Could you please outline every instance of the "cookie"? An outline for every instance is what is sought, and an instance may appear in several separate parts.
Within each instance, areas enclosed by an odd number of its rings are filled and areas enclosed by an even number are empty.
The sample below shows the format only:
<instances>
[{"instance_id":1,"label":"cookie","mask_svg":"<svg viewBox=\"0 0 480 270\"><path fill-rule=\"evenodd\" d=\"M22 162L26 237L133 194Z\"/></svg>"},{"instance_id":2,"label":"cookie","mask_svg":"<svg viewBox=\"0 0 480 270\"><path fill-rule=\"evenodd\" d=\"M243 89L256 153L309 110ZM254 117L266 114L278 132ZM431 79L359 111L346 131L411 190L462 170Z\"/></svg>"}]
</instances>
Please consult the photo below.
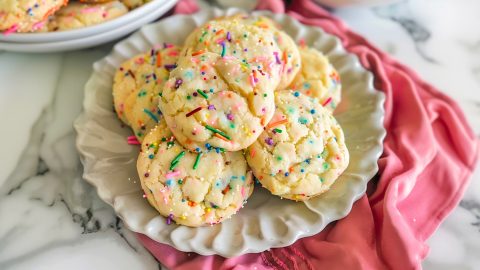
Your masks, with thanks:
<instances>
[{"instance_id":1,"label":"cookie","mask_svg":"<svg viewBox=\"0 0 480 270\"><path fill-rule=\"evenodd\" d=\"M282 64L280 84L276 88L280 90L286 89L291 83L299 71L301 66L301 56L296 44L288 34L281 30L279 25L269 18L262 16L249 16L245 14L238 14L219 18L219 20L240 20L242 23L258 27L272 32L275 40L280 50L278 53L275 53L275 61Z\"/></svg>"},{"instance_id":2,"label":"cookie","mask_svg":"<svg viewBox=\"0 0 480 270\"><path fill-rule=\"evenodd\" d=\"M218 54L207 52L193 52L187 51L187 56L180 57L178 61L178 67L171 72L169 80L165 85L159 105L169 127L179 142L188 149L194 151L207 148L210 146L223 148L228 151L237 151L245 148L255 141L271 118L275 108L273 90L264 87L269 83L264 81L265 77L259 72L263 72L247 62L243 62L234 57L222 57Z\"/></svg>"},{"instance_id":3,"label":"cookie","mask_svg":"<svg viewBox=\"0 0 480 270\"><path fill-rule=\"evenodd\" d=\"M133 9L143 5L144 4L150 1L151 0L122 0L122 3L130 9Z\"/></svg>"},{"instance_id":4,"label":"cookie","mask_svg":"<svg viewBox=\"0 0 480 270\"><path fill-rule=\"evenodd\" d=\"M241 62L244 67L252 70L252 77L255 77L255 88L262 92L270 92L277 88L281 78L282 63L277 61L275 56L281 53L274 36L272 32L252 25L245 24L240 20L235 19L233 20L218 20L210 21L195 30L186 39L182 55L186 54L187 50L194 53L203 52L209 52L214 53L226 58L234 58Z\"/></svg>"},{"instance_id":5,"label":"cookie","mask_svg":"<svg viewBox=\"0 0 480 270\"><path fill-rule=\"evenodd\" d=\"M303 201L327 191L339 176L348 166L349 156L342 129L330 112L321 106L315 98L308 97L297 91L284 90L276 92L275 100L277 108L274 117L265 130L254 144L250 146L245 154L249 165L260 183L272 193L281 197L298 201Z\"/></svg>"},{"instance_id":6,"label":"cookie","mask_svg":"<svg viewBox=\"0 0 480 270\"><path fill-rule=\"evenodd\" d=\"M142 150L138 158L137 167L142 187L149 202L159 213L167 218L167 223L174 221L178 224L194 227L219 223L235 214L244 204L253 191L253 177L249 171L244 157L241 152L223 152L215 148L199 153L191 152L184 148L176 141L167 127L165 121L161 120L158 126L151 131L145 138L142 144Z\"/></svg>"},{"instance_id":7,"label":"cookie","mask_svg":"<svg viewBox=\"0 0 480 270\"><path fill-rule=\"evenodd\" d=\"M19 32L28 32L35 31L41 28L49 16L68 3L68 0L44 0L40 1L36 0L0 0L0 32L8 33Z\"/></svg>"},{"instance_id":8,"label":"cookie","mask_svg":"<svg viewBox=\"0 0 480 270\"><path fill-rule=\"evenodd\" d=\"M170 71L175 68L180 48L173 45L164 45L164 48L158 49L153 49L149 52L144 54L138 55L124 62L118 69L114 78L113 91L113 98L115 110L118 116L123 122L131 127L137 139L141 142L145 134L149 132L157 123L162 116L158 106L159 95L162 91L164 84L168 80Z\"/></svg>"},{"instance_id":9,"label":"cookie","mask_svg":"<svg viewBox=\"0 0 480 270\"><path fill-rule=\"evenodd\" d=\"M95 4L89 4L77 2L72 2L55 13L54 18L49 23L49 31L61 31L80 28L94 25L116 18L125 14L129 11L123 3L116 1L108 2Z\"/></svg>"},{"instance_id":10,"label":"cookie","mask_svg":"<svg viewBox=\"0 0 480 270\"><path fill-rule=\"evenodd\" d=\"M341 83L339 74L336 70L330 63L327 57L317 50L315 49L304 46L300 48L300 53L302 60L301 70L294 79L289 88L300 92L308 96L314 97L319 99L321 105L330 111L334 111L341 99Z\"/></svg>"}]
</instances>

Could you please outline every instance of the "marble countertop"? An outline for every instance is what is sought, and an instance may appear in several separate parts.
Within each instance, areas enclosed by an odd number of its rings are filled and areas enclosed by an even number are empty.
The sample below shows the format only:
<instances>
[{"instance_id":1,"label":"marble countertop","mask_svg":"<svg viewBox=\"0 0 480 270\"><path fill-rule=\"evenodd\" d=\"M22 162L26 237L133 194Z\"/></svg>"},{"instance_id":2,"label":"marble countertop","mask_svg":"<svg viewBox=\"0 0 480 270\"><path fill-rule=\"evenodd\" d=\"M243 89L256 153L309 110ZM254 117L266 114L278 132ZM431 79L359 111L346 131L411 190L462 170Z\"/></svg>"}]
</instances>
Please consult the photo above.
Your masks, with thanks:
<instances>
[{"instance_id":1,"label":"marble countertop","mask_svg":"<svg viewBox=\"0 0 480 270\"><path fill-rule=\"evenodd\" d=\"M65 53L35 55L0 52L0 121L3 131L0 135L0 239L0 269L160 269L160 265L136 240L115 215L112 209L98 198L94 189L81 179L82 168L74 144L75 135L71 124L81 110L84 84L89 76L93 62L103 57L110 51L112 43L97 48ZM355 30L365 36L375 44L415 70L425 79L456 100L463 109L476 134L480 137L480 31L479 0L410 0L391 5L373 8L351 8L333 11ZM480 269L480 170L477 169L462 201L428 241L431 251L422 266L426 269Z\"/></svg>"}]
</instances>

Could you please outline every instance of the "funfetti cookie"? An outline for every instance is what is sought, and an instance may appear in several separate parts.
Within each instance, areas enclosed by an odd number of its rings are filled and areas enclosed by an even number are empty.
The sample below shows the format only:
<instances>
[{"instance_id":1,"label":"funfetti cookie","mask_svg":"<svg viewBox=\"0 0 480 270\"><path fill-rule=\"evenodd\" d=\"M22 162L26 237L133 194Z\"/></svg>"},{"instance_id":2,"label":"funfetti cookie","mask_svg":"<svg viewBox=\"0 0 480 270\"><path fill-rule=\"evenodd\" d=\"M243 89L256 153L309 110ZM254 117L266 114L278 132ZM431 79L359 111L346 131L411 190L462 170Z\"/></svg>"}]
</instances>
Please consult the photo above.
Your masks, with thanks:
<instances>
[{"instance_id":1,"label":"funfetti cookie","mask_svg":"<svg viewBox=\"0 0 480 270\"><path fill-rule=\"evenodd\" d=\"M122 64L118 69L114 77L113 92L113 97L115 110L118 116L123 122L131 127L137 139L141 142L143 138L157 123L162 116L158 106L158 100L163 89L164 84L168 80L170 71L175 68L180 48L166 43L163 48L153 49L147 53L135 56Z\"/></svg>"},{"instance_id":2,"label":"funfetti cookie","mask_svg":"<svg viewBox=\"0 0 480 270\"><path fill-rule=\"evenodd\" d=\"M248 168L242 152L224 152L217 148L212 148L206 151L197 153L191 152L180 145L174 138L162 119L158 126L147 135L142 144L142 150L138 158L137 167L142 187L149 202L163 216L167 217L167 225L172 222L193 227L219 223L235 214L244 204L253 191L253 178Z\"/></svg>"},{"instance_id":3,"label":"funfetti cookie","mask_svg":"<svg viewBox=\"0 0 480 270\"><path fill-rule=\"evenodd\" d=\"M321 105L330 111L334 111L341 99L341 83L339 74L329 61L327 57L317 50L304 46L300 46L300 53L302 60L301 70L297 75L289 88L300 92L308 96L318 98Z\"/></svg>"},{"instance_id":4,"label":"funfetti cookie","mask_svg":"<svg viewBox=\"0 0 480 270\"><path fill-rule=\"evenodd\" d=\"M49 23L49 31L61 31L80 28L95 25L118 17L127 13L128 11L127 7L122 2L117 1L104 2L106 3L91 4L76 2L72 2L58 11Z\"/></svg>"},{"instance_id":5,"label":"funfetti cookie","mask_svg":"<svg viewBox=\"0 0 480 270\"><path fill-rule=\"evenodd\" d=\"M186 55L188 50L192 53L209 52L214 53L222 57L237 59L244 68L251 70L252 84L262 92L273 92L277 87L281 79L282 63L277 61L276 56L281 53L274 36L272 32L252 25L245 24L240 20L213 20L198 28L187 37L181 56Z\"/></svg>"},{"instance_id":6,"label":"funfetti cookie","mask_svg":"<svg viewBox=\"0 0 480 270\"><path fill-rule=\"evenodd\" d=\"M346 146L343 132L340 126L330 112L323 108L316 99L304 95L297 91L282 90L284 91L277 91L275 99L277 108L274 117L265 130L254 144L249 147L246 156L249 165L260 183L273 194L292 200L303 201L327 191L343 171L347 168L349 161L349 154Z\"/></svg>"},{"instance_id":7,"label":"funfetti cookie","mask_svg":"<svg viewBox=\"0 0 480 270\"><path fill-rule=\"evenodd\" d=\"M21 32L31 32L42 28L48 17L63 6L67 4L69 0L0 0L0 32L8 33Z\"/></svg>"},{"instance_id":8,"label":"funfetti cookie","mask_svg":"<svg viewBox=\"0 0 480 270\"><path fill-rule=\"evenodd\" d=\"M269 18L262 16L249 16L245 14L238 14L219 18L218 20L238 20L245 24L255 26L271 32L273 33L275 41L281 51L277 52L274 52L275 62L282 65L281 74L281 78L277 89L284 90L293 80L299 71L301 66L301 57L296 44L288 34L281 30L279 25Z\"/></svg>"},{"instance_id":9,"label":"funfetti cookie","mask_svg":"<svg viewBox=\"0 0 480 270\"><path fill-rule=\"evenodd\" d=\"M169 80L165 85L159 105L169 127L178 141L185 147L193 151L213 147L219 147L228 151L236 151L246 148L255 141L271 118L275 110L273 90L267 87L269 84L257 68L234 57L226 57L213 53L201 51L187 52L187 56L180 57L177 63L178 67L171 72Z\"/></svg>"}]
</instances>

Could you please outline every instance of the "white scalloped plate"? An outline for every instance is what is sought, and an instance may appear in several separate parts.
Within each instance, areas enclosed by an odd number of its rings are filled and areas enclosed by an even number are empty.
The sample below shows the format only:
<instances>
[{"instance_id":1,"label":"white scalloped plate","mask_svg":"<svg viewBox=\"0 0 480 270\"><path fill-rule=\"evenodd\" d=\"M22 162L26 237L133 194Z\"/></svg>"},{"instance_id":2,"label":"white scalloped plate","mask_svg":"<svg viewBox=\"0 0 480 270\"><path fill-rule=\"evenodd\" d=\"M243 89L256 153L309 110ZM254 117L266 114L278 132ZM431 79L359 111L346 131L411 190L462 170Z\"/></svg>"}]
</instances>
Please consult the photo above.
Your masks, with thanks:
<instances>
[{"instance_id":1,"label":"white scalloped plate","mask_svg":"<svg viewBox=\"0 0 480 270\"><path fill-rule=\"evenodd\" d=\"M147 26L115 46L111 54L94 64L94 71L85 89L84 111L74 124L78 134L77 144L84 166L84 178L97 188L99 196L113 207L117 213L131 230L142 233L159 242L170 245L181 251L195 252L204 255L218 254L227 258L247 253L257 253L271 248L291 245L298 239L316 234L331 222L345 217L350 211L353 203L364 194L368 182L378 171L377 161L383 150L382 142L386 132L383 126L383 111L384 94L373 88L373 76L361 66L356 56L345 52L337 38L324 32L320 29L303 25L287 15L264 12L253 12L274 18L295 40L305 39L306 44L326 53L341 75L343 87L343 99L336 111L336 117L344 129L347 145L350 151L350 166L328 192L305 203L298 203L273 196L261 187L257 187L245 207L230 219L218 225L196 228L166 224L165 219L156 212L143 197L135 166L139 148L126 144L126 138L132 131L122 126L112 109L112 96L111 91L112 79L117 67L125 60L139 53L149 50L153 45L168 42L181 45L188 34L197 26L214 17L238 13L234 8L224 11L213 9L200 12L194 15L176 15Z\"/></svg>"}]
</instances>

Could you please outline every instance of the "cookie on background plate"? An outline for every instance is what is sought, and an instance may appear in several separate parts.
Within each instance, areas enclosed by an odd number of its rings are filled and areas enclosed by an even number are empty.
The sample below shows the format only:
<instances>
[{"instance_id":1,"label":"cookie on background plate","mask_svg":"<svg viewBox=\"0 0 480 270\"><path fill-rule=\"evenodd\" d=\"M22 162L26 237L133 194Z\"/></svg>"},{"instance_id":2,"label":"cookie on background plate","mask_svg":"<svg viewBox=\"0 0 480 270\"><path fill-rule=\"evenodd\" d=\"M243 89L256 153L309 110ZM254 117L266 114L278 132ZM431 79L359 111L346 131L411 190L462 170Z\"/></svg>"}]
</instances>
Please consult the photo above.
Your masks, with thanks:
<instances>
[{"instance_id":1,"label":"cookie on background plate","mask_svg":"<svg viewBox=\"0 0 480 270\"><path fill-rule=\"evenodd\" d=\"M178 67L171 72L169 80L165 85L159 105L167 123L178 141L185 147L192 151L209 148L210 146L222 148L228 151L237 151L245 148L252 144L262 132L265 125L270 121L275 109L273 89L259 86L264 76L251 64L241 61L234 57L222 57L218 54L201 51L192 52L187 49L186 56L180 57L178 61Z\"/></svg>"},{"instance_id":2,"label":"cookie on background plate","mask_svg":"<svg viewBox=\"0 0 480 270\"><path fill-rule=\"evenodd\" d=\"M72 2L67 5L56 12L51 20L50 19L48 25L49 31L61 31L86 27L98 24L121 16L128 12L128 8L122 3L118 1L112 1L103 3L91 4L76 2Z\"/></svg>"},{"instance_id":3,"label":"cookie on background plate","mask_svg":"<svg viewBox=\"0 0 480 270\"><path fill-rule=\"evenodd\" d=\"M330 111L334 111L341 99L341 83L339 74L329 61L328 58L319 51L315 49L304 46L300 46L300 53L302 60L301 69L289 87L289 89L297 90L308 96L318 98L321 105Z\"/></svg>"},{"instance_id":4,"label":"cookie on background plate","mask_svg":"<svg viewBox=\"0 0 480 270\"><path fill-rule=\"evenodd\" d=\"M170 71L175 68L180 48L174 45L164 44L164 48L152 49L150 52L138 55L124 62L118 69L114 77L113 92L112 90L115 110L118 116L123 122L131 127L136 137L141 142L143 138L157 123L162 116L158 106L158 100L165 84L169 77Z\"/></svg>"},{"instance_id":5,"label":"cookie on background plate","mask_svg":"<svg viewBox=\"0 0 480 270\"><path fill-rule=\"evenodd\" d=\"M0 32L8 33L19 32L32 32L42 28L49 16L68 3L68 0L44 0L40 1L36 0L0 0Z\"/></svg>"},{"instance_id":6,"label":"cookie on background plate","mask_svg":"<svg viewBox=\"0 0 480 270\"><path fill-rule=\"evenodd\" d=\"M244 204L253 191L253 178L246 163L245 158L241 152L224 152L214 148L198 153L188 151L177 142L163 120L145 138L142 144L142 149L137 162L137 167L142 187L149 202L163 216L167 217L167 223L174 221L178 224L194 227L219 223L235 214Z\"/></svg>"},{"instance_id":7,"label":"cookie on background plate","mask_svg":"<svg viewBox=\"0 0 480 270\"><path fill-rule=\"evenodd\" d=\"M277 108L274 117L265 130L254 144L249 147L246 153L248 163L259 182L273 194L285 198L298 201L307 200L328 190L335 181L347 167L349 162L349 154L345 142L343 131L331 113L320 105L317 99L306 96L297 91L284 90L276 92L275 100Z\"/></svg>"},{"instance_id":8,"label":"cookie on background plate","mask_svg":"<svg viewBox=\"0 0 480 270\"><path fill-rule=\"evenodd\" d=\"M281 30L279 25L269 18L262 16L249 16L246 14L237 14L235 15L217 18L217 20L237 20L245 24L255 26L271 32L273 33L275 41L280 50L279 52L274 52L275 62L282 65L280 82L276 89L282 90L286 88L293 80L299 71L301 66L301 56L296 44L288 34Z\"/></svg>"}]
</instances>

